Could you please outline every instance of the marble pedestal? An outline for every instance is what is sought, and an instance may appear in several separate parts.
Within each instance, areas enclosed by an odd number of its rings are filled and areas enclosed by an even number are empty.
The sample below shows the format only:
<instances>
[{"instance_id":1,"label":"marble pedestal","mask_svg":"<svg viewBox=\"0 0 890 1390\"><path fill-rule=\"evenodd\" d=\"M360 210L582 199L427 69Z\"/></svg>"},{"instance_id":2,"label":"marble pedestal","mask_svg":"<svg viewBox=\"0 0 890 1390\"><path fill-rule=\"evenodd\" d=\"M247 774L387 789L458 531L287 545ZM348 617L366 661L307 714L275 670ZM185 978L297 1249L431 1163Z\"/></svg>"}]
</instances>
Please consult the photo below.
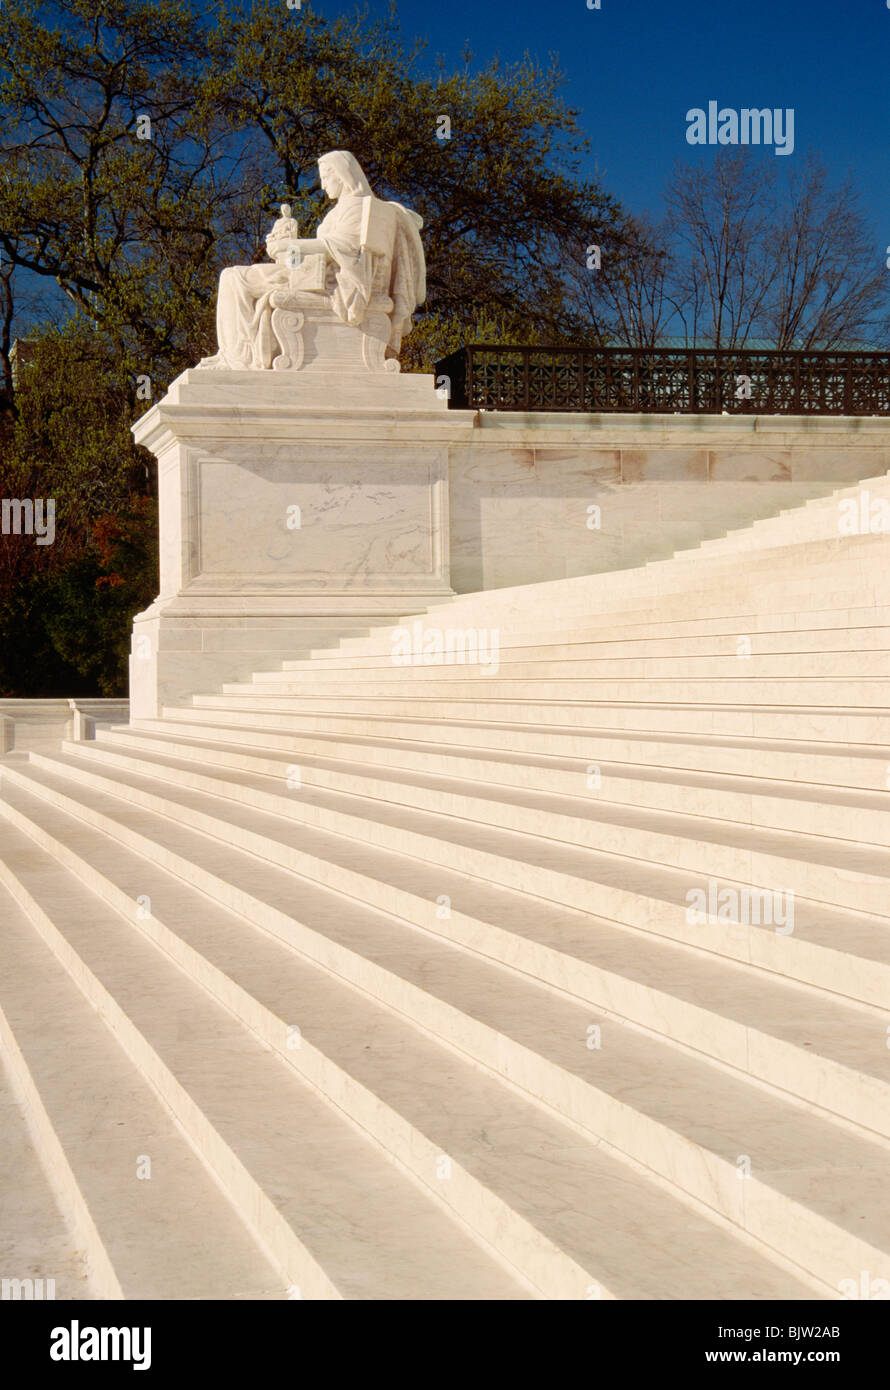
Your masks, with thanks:
<instances>
[{"instance_id":1,"label":"marble pedestal","mask_svg":"<svg viewBox=\"0 0 890 1390\"><path fill-rule=\"evenodd\" d=\"M134 621L130 671L131 716L152 717L166 704L178 703L345 635L449 599L448 446L470 435L472 412L449 412L431 376L364 371L261 372L192 369L179 376L167 395L134 425L134 437L158 458L160 526L160 594Z\"/></svg>"}]
</instances>

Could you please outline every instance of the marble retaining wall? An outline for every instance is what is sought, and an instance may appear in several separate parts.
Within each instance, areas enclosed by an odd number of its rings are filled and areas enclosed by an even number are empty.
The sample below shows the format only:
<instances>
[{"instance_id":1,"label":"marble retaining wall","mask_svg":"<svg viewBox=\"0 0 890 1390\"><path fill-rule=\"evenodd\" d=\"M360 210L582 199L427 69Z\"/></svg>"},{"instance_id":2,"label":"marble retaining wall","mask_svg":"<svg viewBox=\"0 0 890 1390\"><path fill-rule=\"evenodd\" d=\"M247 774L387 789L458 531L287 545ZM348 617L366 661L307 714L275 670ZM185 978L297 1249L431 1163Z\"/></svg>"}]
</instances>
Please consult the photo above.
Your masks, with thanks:
<instances>
[{"instance_id":1,"label":"marble retaining wall","mask_svg":"<svg viewBox=\"0 0 890 1390\"><path fill-rule=\"evenodd\" d=\"M449 448L451 584L460 593L632 567L672 553L890 469L890 421L882 418L560 415L479 412L470 438Z\"/></svg>"},{"instance_id":2,"label":"marble retaining wall","mask_svg":"<svg viewBox=\"0 0 890 1390\"><path fill-rule=\"evenodd\" d=\"M97 727L104 728L128 723L129 709L127 699L79 697L75 699L58 698L36 699L0 699L0 756L25 754L57 748L62 739L91 739Z\"/></svg>"},{"instance_id":3,"label":"marble retaining wall","mask_svg":"<svg viewBox=\"0 0 890 1390\"><path fill-rule=\"evenodd\" d=\"M134 621L130 677L131 715L139 719L279 664L285 658L448 601L453 595L635 567L890 469L890 422L884 419L519 414L450 410L431 375L333 371L308 373L188 370L134 426L134 437L159 459L160 594Z\"/></svg>"}]
</instances>

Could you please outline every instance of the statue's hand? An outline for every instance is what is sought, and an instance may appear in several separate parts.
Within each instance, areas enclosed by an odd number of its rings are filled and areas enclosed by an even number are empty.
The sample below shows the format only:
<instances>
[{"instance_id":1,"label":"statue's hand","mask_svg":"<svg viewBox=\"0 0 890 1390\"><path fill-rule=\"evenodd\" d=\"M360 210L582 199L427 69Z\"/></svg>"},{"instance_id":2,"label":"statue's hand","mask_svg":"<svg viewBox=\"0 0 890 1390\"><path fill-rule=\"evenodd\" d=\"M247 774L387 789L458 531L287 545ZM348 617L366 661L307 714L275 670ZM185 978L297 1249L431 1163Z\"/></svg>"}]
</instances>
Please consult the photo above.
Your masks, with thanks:
<instances>
[{"instance_id":1,"label":"statue's hand","mask_svg":"<svg viewBox=\"0 0 890 1390\"><path fill-rule=\"evenodd\" d=\"M292 244L297 247L301 255L304 256L315 254L327 254L324 242L316 238L297 238Z\"/></svg>"},{"instance_id":2,"label":"statue's hand","mask_svg":"<svg viewBox=\"0 0 890 1390\"><path fill-rule=\"evenodd\" d=\"M293 268L301 264L302 260L309 255L326 255L324 244L317 239L288 237L271 240L267 237L267 250L270 257L280 265Z\"/></svg>"}]
</instances>

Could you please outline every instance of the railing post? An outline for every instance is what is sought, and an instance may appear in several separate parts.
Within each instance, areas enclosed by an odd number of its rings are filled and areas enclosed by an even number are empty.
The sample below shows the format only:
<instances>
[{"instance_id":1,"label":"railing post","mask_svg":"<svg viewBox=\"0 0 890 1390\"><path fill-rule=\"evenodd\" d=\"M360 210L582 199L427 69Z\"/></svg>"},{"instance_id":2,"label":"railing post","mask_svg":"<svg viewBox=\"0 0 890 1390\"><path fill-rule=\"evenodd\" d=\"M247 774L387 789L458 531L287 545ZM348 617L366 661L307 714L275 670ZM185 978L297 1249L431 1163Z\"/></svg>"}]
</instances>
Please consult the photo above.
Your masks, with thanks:
<instances>
[{"instance_id":1,"label":"railing post","mask_svg":"<svg viewBox=\"0 0 890 1390\"><path fill-rule=\"evenodd\" d=\"M793 390L794 414L801 414L801 400L800 389L801 385L800 376L800 352L795 352L793 360L794 364L793 379Z\"/></svg>"}]
</instances>

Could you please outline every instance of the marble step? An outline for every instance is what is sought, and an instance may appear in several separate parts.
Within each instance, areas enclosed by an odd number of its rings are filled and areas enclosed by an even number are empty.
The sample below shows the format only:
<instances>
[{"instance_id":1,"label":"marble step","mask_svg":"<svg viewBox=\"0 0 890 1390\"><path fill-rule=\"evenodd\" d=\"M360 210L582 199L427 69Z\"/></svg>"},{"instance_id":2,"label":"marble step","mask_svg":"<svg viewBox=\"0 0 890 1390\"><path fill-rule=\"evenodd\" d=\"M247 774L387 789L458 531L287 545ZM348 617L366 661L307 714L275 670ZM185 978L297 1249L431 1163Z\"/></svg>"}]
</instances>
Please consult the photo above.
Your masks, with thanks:
<instances>
[{"instance_id":1,"label":"marble step","mask_svg":"<svg viewBox=\"0 0 890 1390\"><path fill-rule=\"evenodd\" d=\"M652 609L577 614L563 622L558 610L552 612L546 628L533 616L526 621L520 614L498 615L500 650L513 647L542 648L566 643L657 639L669 642L688 637L780 635L824 631L844 640L849 629L856 633L890 626L890 606L854 603L846 607L794 607L788 610L758 611L751 600L732 606L733 611L704 616L691 616L688 603L682 615L670 618ZM380 629L371 638L343 640L338 647L313 649L309 654L310 661L338 660L355 656L390 656L396 629L411 628L418 615L409 615L396 624ZM449 615L449 625L466 625L467 612L457 613L453 606L438 612L439 619ZM425 612L417 619L432 626L431 615ZM295 664L302 667L305 658L297 658ZM280 664L288 670L289 659Z\"/></svg>"},{"instance_id":2,"label":"marble step","mask_svg":"<svg viewBox=\"0 0 890 1390\"><path fill-rule=\"evenodd\" d=\"M749 585L778 572L793 573L796 564L816 571L833 562L842 568L851 564L876 564L888 535L876 527L869 531L870 518L854 498L855 515L850 505L837 500L816 514L801 509L781 519L768 518L769 527L755 533L753 529L731 533L732 537L715 538L712 549L678 550L668 559L654 559L639 568L662 575L671 589L678 587L686 577L705 568L719 577L738 570L740 558L744 557L743 582ZM889 505L884 501L878 505L875 516Z\"/></svg>"},{"instance_id":3,"label":"marble step","mask_svg":"<svg viewBox=\"0 0 890 1390\"><path fill-rule=\"evenodd\" d=\"M0 1067L0 1280L20 1280L20 1286L10 1285L6 1294L11 1298L17 1293L59 1300L93 1300L98 1293L89 1280L85 1256L79 1247L74 1222L65 1213L60 1193L58 1198L44 1165L45 1153L37 1127L24 1096L31 1080L26 1071L21 1072L24 1085L21 1100L16 1077L22 1068L21 1050L7 1047L5 1040L13 1038L7 1022L0 1015L0 1037L4 1038ZM14 909L0 889L0 912L4 921ZM25 1281L32 1281L30 1291Z\"/></svg>"},{"instance_id":4,"label":"marble step","mask_svg":"<svg viewBox=\"0 0 890 1390\"><path fill-rule=\"evenodd\" d=\"M499 669L499 654L483 643L475 660L464 660L465 649L421 667L391 661L375 671L295 673L289 671L255 672L250 680L223 683L222 695L291 698L326 696L347 699L455 699L545 702L662 703L780 705L889 708L887 658L881 654L822 659L740 657L735 655L703 662L679 658L568 664L568 670L551 674L532 664L515 672Z\"/></svg>"},{"instance_id":5,"label":"marble step","mask_svg":"<svg viewBox=\"0 0 890 1390\"><path fill-rule=\"evenodd\" d=\"M756 735L740 719L729 732L696 729L690 719L677 730L623 728L617 721L609 728L602 723L612 712L601 707L589 712L585 721L576 718L572 725L440 718L401 715L395 718L341 714L332 708L323 713L273 714L260 710L167 706L161 720L138 720L139 727L157 726L181 733L222 730L227 738L243 737L254 743L303 737L360 737L401 742L405 737L434 746L444 743L463 748L581 757L587 762L626 760L657 767L721 771L758 776L767 757L769 769L786 778L876 789L887 787L890 743L831 740L831 727L822 719L816 726L821 738L810 741L788 733L794 726L791 710L769 721L782 729L779 738ZM872 720L864 730L874 733Z\"/></svg>"},{"instance_id":6,"label":"marble step","mask_svg":"<svg viewBox=\"0 0 890 1390\"><path fill-rule=\"evenodd\" d=\"M504 634L498 636L499 670L514 675L547 662L552 673L555 666L580 669L580 663L629 660L697 662L707 660L739 659L739 650L750 650L749 660L794 662L832 659L839 664L852 657L885 658L890 652L890 626L880 627L758 633L744 632L698 636L576 640L572 634L560 641L558 633L550 633L550 642L515 644L501 640ZM283 660L260 673L265 678L286 679L289 673L308 674L334 672L389 670L394 666L392 647L356 657L336 650L325 656ZM399 669L426 670L430 667L409 665ZM744 638L751 647L747 648L739 641Z\"/></svg>"},{"instance_id":7,"label":"marble step","mask_svg":"<svg viewBox=\"0 0 890 1390\"><path fill-rule=\"evenodd\" d=\"M579 728L587 722L594 727L637 733L690 734L812 741L890 744L890 707L779 704L670 702L642 698L632 704L618 698L612 701L569 700L447 699L406 692L403 698L327 696L318 694L301 696L195 695L188 714L197 721L205 714L211 722L223 712L231 723L240 715L258 727L298 728L308 716L360 716L369 728L379 719L405 721L422 717L453 723L507 722L532 727L549 724Z\"/></svg>"},{"instance_id":8,"label":"marble step","mask_svg":"<svg viewBox=\"0 0 890 1390\"><path fill-rule=\"evenodd\" d=\"M760 585L774 587L778 576L786 576L796 583L803 568L823 576L833 567L847 579L854 570L879 570L887 536L881 533L845 534L840 528L840 510L827 511L828 527L815 528L825 534L793 534L793 519L770 546L734 549L724 542L723 547L706 553L682 551L632 567L549 581L533 586L543 591L571 600L581 593L596 594L607 600L654 592L673 597L689 587L699 587L705 574L712 578L717 589L730 591L733 577L747 590ZM497 603L500 591L482 591L489 601ZM744 554L745 566L741 570L738 557Z\"/></svg>"},{"instance_id":9,"label":"marble step","mask_svg":"<svg viewBox=\"0 0 890 1390\"><path fill-rule=\"evenodd\" d=\"M490 612L515 609L527 618L534 611L564 614L576 611L598 612L605 608L629 609L650 602L671 611L680 605L685 595L696 594L706 612L717 602L748 600L755 595L799 600L804 608L822 588L834 599L833 590L854 592L860 584L879 593L887 539L886 535L842 537L812 545L786 545L774 551L732 554L720 559L699 556L670 558L629 569L602 572L511 588L478 591L449 600L440 611L443 616L454 610L483 607ZM525 602L517 601L525 589Z\"/></svg>"},{"instance_id":10,"label":"marble step","mask_svg":"<svg viewBox=\"0 0 890 1390\"><path fill-rule=\"evenodd\" d=\"M786 899L771 913L750 911L751 924L721 918L716 904L703 924L689 910L699 900L690 893L711 894L711 886L736 889L741 904L744 884L727 884L702 874L568 846L447 817L375 806L373 819L315 808L303 794L284 817L245 803L243 780L238 800L191 790L180 784L116 770L114 777L94 770L86 761L65 756L3 770L3 778L52 800L97 824L117 827L130 802L156 813L173 842L193 829L292 872L426 927L442 899L455 900L447 885L456 871L457 902L466 892L466 876L491 888L533 895L556 907L596 914L623 927L766 970L791 981L824 989L859 1003L885 1006L890 980L890 946L885 917L870 916L801 899L794 903L793 932L777 930ZM99 798L101 809L84 810L85 801ZM176 871L189 876L185 860ZM212 895L217 885L199 884ZM413 890L419 874L423 892Z\"/></svg>"},{"instance_id":11,"label":"marble step","mask_svg":"<svg viewBox=\"0 0 890 1390\"><path fill-rule=\"evenodd\" d=\"M577 1228L579 1212L612 1226L612 1243L628 1244L626 1220L602 1162L604 1147L634 1159L787 1260L785 1231L808 1272L832 1289L867 1255L872 1269L885 1266L878 1229L864 1244L854 1196L834 1197L831 1183L815 1195L805 1171L829 1162L851 1175L866 1206L886 1161L883 1146L779 1095L773 1096L612 1019L604 1019L605 1051L584 1047L591 1013L571 999L558 999L535 983L441 943L437 946L353 903L312 918L312 900L299 903L304 937L306 914L325 948L328 970L321 971L263 935L245 940L243 923L196 911L180 881L108 840L105 849L79 827L81 876L106 875L105 893L134 915L138 889L151 894L150 937L274 1047L287 1054L287 1018L300 1018L301 1044L290 1059L402 1158L398 1122L436 1132L423 1158L429 1182L436 1150L470 1155L478 1118L458 1142L443 1127L468 1125L467 1116L445 1119L455 1089L484 1121L497 1164L497 1184L490 1158L486 1182L528 1204L533 1184L520 1171L523 1155L534 1153L537 1183L544 1182L547 1151L574 1149L568 1173L562 1159L548 1182L549 1202L536 1214L536 1225L567 1246L567 1227L553 1228L552 1198L572 1184L569 1223ZM511 1081L597 1139L585 1155L567 1134L560 1143L545 1115L510 1100L493 1073ZM452 1056L445 1060L394 1014L396 1008L484 1069L487 1084ZM58 852L76 833L59 825L65 817L32 812L33 822ZM740 1193L736 1150L755 1133L759 1139L750 1179ZM656 1190L651 1195L660 1240L673 1203ZM340 981L350 967L358 985L390 1007L365 1003ZM586 1256L584 1278L607 1272ZM415 1136L407 1135L406 1162L421 1149ZM650 1197L642 1180L641 1202Z\"/></svg>"},{"instance_id":12,"label":"marble step","mask_svg":"<svg viewBox=\"0 0 890 1390\"><path fill-rule=\"evenodd\" d=\"M206 770L167 755L112 749L106 745L66 743L62 748L82 776L93 766L156 779L173 787L207 792L321 828L398 847L401 835L409 835L418 853L426 853L426 840L448 831L471 840L474 827L493 827L532 845L536 860L547 856L552 844L574 854L590 851L738 883L886 918L890 927L890 850L846 840L635 807L466 783L455 789L419 780L388 783L371 801L361 787L343 791L303 784L290 790L286 778L238 771ZM60 765L53 755L34 754L34 763L54 770ZM514 843L505 846L515 854L521 846ZM370 811L374 823L364 829Z\"/></svg>"},{"instance_id":13,"label":"marble step","mask_svg":"<svg viewBox=\"0 0 890 1390\"><path fill-rule=\"evenodd\" d=\"M253 617L249 624L235 630L218 615L209 614L205 617L180 618L173 644L165 650L201 650L206 652L247 651L275 652L286 645L317 645L322 650L328 650L344 638L363 640L372 637L375 627L382 625L369 620L361 623L321 625L315 620L284 619L274 623Z\"/></svg>"},{"instance_id":14,"label":"marble step","mask_svg":"<svg viewBox=\"0 0 890 1390\"><path fill-rule=\"evenodd\" d=\"M261 693L273 691L294 692L320 687L331 688L340 680L348 692L351 675L373 689L390 687L395 681L422 685L428 682L474 682L492 679L494 666L498 682L513 691L511 683L519 681L533 689L539 684L619 679L689 681L694 693L696 681L744 678L749 681L828 679L856 682L860 679L890 681L890 650L764 654L752 652L746 642L719 655L682 655L641 656L631 653L614 657L579 654L568 659L554 659L549 655L529 655L524 661L502 660L500 649L486 639L474 647L459 646L452 649L456 660L415 657L403 661L396 652L379 660L375 667L341 668L270 669L253 671L250 680L223 685L222 690L236 694L256 687Z\"/></svg>"},{"instance_id":15,"label":"marble step","mask_svg":"<svg viewBox=\"0 0 890 1390\"><path fill-rule=\"evenodd\" d=\"M430 1194L425 1192L288 1064L286 1044L277 1054L137 929L62 866L60 858L26 838L19 825L0 825L6 862L15 862L14 881L49 923L43 927L56 955L85 997L97 1007L171 1112L253 1236L256 1260L261 1247L267 1250L281 1289L304 1298L443 1299L528 1297L501 1261L494 1260ZM216 1252L206 1233L224 1224L218 1218L206 1220L196 1248L224 1276L230 1266L225 1251ZM196 1182L167 1203L183 1223ZM154 888L149 863L142 873L147 899Z\"/></svg>"},{"instance_id":16,"label":"marble step","mask_svg":"<svg viewBox=\"0 0 890 1390\"><path fill-rule=\"evenodd\" d=\"M633 741L611 732L591 731L588 735L559 730L518 731L507 724L472 729L398 723L376 735L366 732L364 722L344 720L332 730L290 732L251 728L250 724L197 723L169 718L146 719L107 730L109 736L156 733L180 743L239 745L251 753L290 753L292 763L304 755L386 765L396 769L465 774L484 781L566 792L576 788L578 775L583 774L585 793L596 788L590 772L615 780L608 792L608 799L634 799L636 789L627 796L618 781L645 781L640 797L653 796L653 805L671 794L668 788L687 785L706 792L716 778L720 787L747 792L759 786L766 796L833 800L862 809L881 810L888 785L890 749L824 744L798 744L776 741L700 739L665 742L655 737ZM105 741L106 731L99 730L96 741Z\"/></svg>"},{"instance_id":17,"label":"marble step","mask_svg":"<svg viewBox=\"0 0 890 1390\"><path fill-rule=\"evenodd\" d=\"M890 482L886 473L862 481L851 487L839 488L829 495L810 499L800 506L782 510L774 516L760 519L725 536L707 541L688 553L711 557L783 544L824 537L828 538L841 534L840 523L848 525L851 520L870 525L883 520L884 508L881 504L890 501Z\"/></svg>"},{"instance_id":18,"label":"marble step","mask_svg":"<svg viewBox=\"0 0 890 1390\"><path fill-rule=\"evenodd\" d=\"M616 588L604 600L606 604L624 609L646 597L665 602L670 615L685 596L692 596L705 614L724 602L736 603L745 598L770 610L773 605L786 603L790 597L802 608L813 604L814 597L833 602L837 593L864 591L873 602L881 602L884 596L880 576L886 565L888 536L870 538L842 539L824 546L822 553L814 557L811 546L783 546L770 551L742 551L722 559L674 560L669 574L651 575L649 586L640 580L623 591ZM580 595L566 600L570 608L579 606Z\"/></svg>"},{"instance_id":19,"label":"marble step","mask_svg":"<svg viewBox=\"0 0 890 1390\"><path fill-rule=\"evenodd\" d=\"M737 532L703 543L700 550L677 552L673 558L679 562L691 562L698 557L710 564L727 564L741 557L763 560L792 548L811 552L820 546L839 544L843 546L862 539L886 540L890 505L885 488L883 498L872 488L862 487L854 497L836 497L817 512L793 511L768 519L744 532Z\"/></svg>"},{"instance_id":20,"label":"marble step","mask_svg":"<svg viewBox=\"0 0 890 1390\"><path fill-rule=\"evenodd\" d=\"M60 961L51 920L75 905L76 889L53 864L43 861L45 897L43 907L22 889L11 864L21 873L36 856L35 847L1 823L2 877L0 1004L4 1051L30 1107L53 1187L68 1214L97 1298L204 1299L284 1296L284 1285L219 1191L154 1088L123 1049L99 1000L89 1000ZM140 1177L138 1167L149 1159L150 1177Z\"/></svg>"},{"instance_id":21,"label":"marble step","mask_svg":"<svg viewBox=\"0 0 890 1390\"><path fill-rule=\"evenodd\" d=\"M881 578L882 565L833 578L830 566L819 584L789 577L772 584L744 585L741 575L719 588L709 584L705 565L696 580L673 593L662 593L656 583L649 592L635 593L626 589L609 594L578 588L550 596L518 590L496 590L458 596L432 613L409 614L387 627L378 628L370 638L350 639L341 644L342 649L377 649L391 644L392 632L419 618L432 627L476 625L532 633L547 629L566 632L598 625L599 631L620 630L630 625L664 624L664 631L675 624L689 622L691 612L698 623L742 619L748 624L764 613L773 624L777 618L800 619L806 627L809 613L885 609L886 590ZM527 586L529 590L544 590L551 584L587 584L586 579Z\"/></svg>"},{"instance_id":22,"label":"marble step","mask_svg":"<svg viewBox=\"0 0 890 1390\"><path fill-rule=\"evenodd\" d=\"M80 873L101 883L104 896L118 900L138 929L134 908L135 891L144 887L151 896L151 916L140 930L297 1071L405 1165L458 1214L464 1214L533 1274L546 1297L587 1297L593 1276L602 1296L650 1296L658 1275L691 1296L704 1296L708 1274L727 1292L743 1271L763 1298L769 1289L791 1297L813 1296L813 1287L737 1242L725 1226L714 1226L712 1214L691 1209L609 1154L607 1145L591 1143L484 1072L461 1060L461 1053L431 1042L408 1022L263 932L255 933L241 917L202 905L199 895L153 863L126 853L109 836L104 847L81 827L65 830L62 817L34 814L34 834L80 855ZM839 1230L830 1276L860 1254ZM690 1280L687 1253L671 1255L670 1246L681 1238L697 1249L699 1268ZM629 1181L638 1191L641 1207L629 1213L625 1199ZM520 1287L489 1288L487 1297L524 1296ZM454 1170L446 1180L436 1174L443 1157L450 1157ZM453 1114L454 1088L459 1087L466 1108ZM298 1016L299 1048L287 1047ZM439 1007L444 1016L461 1020L460 1010ZM468 1278L464 1297L480 1296ZM479 1036L493 1033L493 1025L478 1024ZM508 991L500 1007L516 1006ZM480 1125L488 1140L479 1153Z\"/></svg>"},{"instance_id":23,"label":"marble step","mask_svg":"<svg viewBox=\"0 0 890 1390\"><path fill-rule=\"evenodd\" d=\"M701 1051L715 1052L715 1036L721 1035L720 1059L744 1070L758 1046L738 1028L742 1020L752 1026L753 989L744 969L700 958L693 966L688 955L667 944L628 935L607 922L584 919L588 927L574 961L558 960L569 951L570 915L559 911L549 913L550 936L543 935L545 906L539 901L530 915L535 944L518 942L511 931L509 958L531 975L554 983L571 981L574 992L579 992L581 979L590 977L590 1002L606 1002L611 1010L657 1032L669 1027L669 1036ZM875 1047L875 1018L842 1002L760 975L756 986L757 1024L775 1037L776 1019L791 1028L784 1035L785 1042L796 1041L794 1092L872 1128L885 1124L890 1134L890 1112L870 1088L860 1095L856 1110L850 1110L851 1098L859 1093L847 1071L829 1104L822 1086L826 1072L839 1058L826 1059L822 1047L831 1016L839 1019L833 1041L840 1041L846 1056L866 1057L883 1072L890 1072L890 1054ZM504 891L485 897L478 882L472 892L480 911L486 901L494 921L476 923L476 944L486 941L486 953L492 955L498 950L491 929L502 921ZM791 1065L780 1047L773 1070L757 1074L787 1088ZM630 980L650 991L656 986L657 1001L653 1010ZM819 1041L813 1042L814 1008L820 1016ZM518 898L511 910L515 922L522 914L522 901ZM878 1033L883 1036L883 1015L877 1016ZM731 1022L718 1011L716 1001L722 1001L722 1012L731 1015ZM552 947L559 946L557 959L551 959ZM806 1074L809 1063L816 1065L812 1075ZM524 950L520 963L516 949ZM683 1003L674 997L679 989Z\"/></svg>"},{"instance_id":24,"label":"marble step","mask_svg":"<svg viewBox=\"0 0 890 1390\"><path fill-rule=\"evenodd\" d=\"M416 785L459 794L467 784L477 783L486 795L497 797L499 788L568 797L608 810L613 804L719 820L890 847L890 790L863 792L827 788L824 784L784 783L773 778L733 777L679 771L642 775L643 770L628 764L597 764L509 758L479 758L446 744L424 751L422 744L407 748L358 741L327 748L323 740L302 739L297 767L302 785L396 801L401 787ZM285 782L292 776L298 754L293 740L286 744L290 751L279 751L264 738L252 747L247 743L216 741L197 732L189 737L160 724L153 732L142 728L97 732L96 746L165 755L208 767L254 772ZM67 744L68 751L78 752L81 745Z\"/></svg>"}]
</instances>

